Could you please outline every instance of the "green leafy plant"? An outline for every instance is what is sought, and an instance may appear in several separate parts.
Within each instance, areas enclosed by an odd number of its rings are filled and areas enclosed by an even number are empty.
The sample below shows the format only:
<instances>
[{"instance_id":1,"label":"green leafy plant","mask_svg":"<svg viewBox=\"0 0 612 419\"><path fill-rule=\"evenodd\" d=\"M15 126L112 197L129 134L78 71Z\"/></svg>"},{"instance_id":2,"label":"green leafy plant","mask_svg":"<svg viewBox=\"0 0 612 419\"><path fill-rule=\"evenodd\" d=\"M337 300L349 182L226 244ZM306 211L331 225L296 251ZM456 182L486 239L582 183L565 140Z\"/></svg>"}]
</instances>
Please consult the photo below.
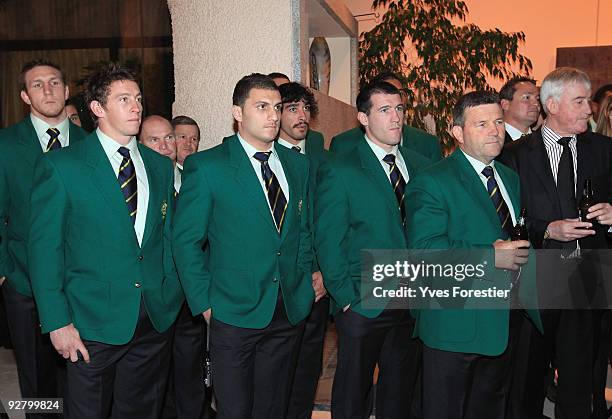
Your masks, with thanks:
<instances>
[{"instance_id":1,"label":"green leafy plant","mask_svg":"<svg viewBox=\"0 0 612 419\"><path fill-rule=\"evenodd\" d=\"M437 134L448 149L453 144L449 131L452 120L452 107L465 91L491 89L486 79L506 80L518 75L529 75L532 69L532 62L526 57L518 53L519 44L525 43L524 32L505 33L498 29L484 30L473 24L465 24L468 8L462 0L373 0L372 9L387 8L380 22L371 31L361 33L359 42L360 80L362 85L383 71L391 71L403 78L404 85L410 87L407 91L410 103L415 104L407 113L408 124L425 129L425 116L430 115L434 118Z\"/></svg>"}]
</instances>

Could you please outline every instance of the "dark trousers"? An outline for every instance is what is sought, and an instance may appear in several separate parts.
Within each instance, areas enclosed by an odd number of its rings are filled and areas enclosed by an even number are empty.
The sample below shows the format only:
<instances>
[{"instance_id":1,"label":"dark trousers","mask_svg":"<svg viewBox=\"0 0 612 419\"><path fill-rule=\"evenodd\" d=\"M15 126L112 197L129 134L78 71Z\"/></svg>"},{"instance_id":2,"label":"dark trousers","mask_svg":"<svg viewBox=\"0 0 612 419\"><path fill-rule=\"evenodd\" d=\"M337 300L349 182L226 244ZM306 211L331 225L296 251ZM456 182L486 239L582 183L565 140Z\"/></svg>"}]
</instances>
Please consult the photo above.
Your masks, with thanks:
<instances>
[{"instance_id":1,"label":"dark trousers","mask_svg":"<svg viewBox=\"0 0 612 419\"><path fill-rule=\"evenodd\" d=\"M161 333L157 332L151 323L144 307L144 303L141 303L139 319L133 338L125 345L113 345L91 341L83 341L90 355L90 364L85 363L81 358L75 363L67 361L68 388L70 396L68 400L70 418L79 419L97 418L130 419L138 418L153 419L160 416L165 393L165 387L168 374L171 329Z\"/></svg>"},{"instance_id":2,"label":"dark trousers","mask_svg":"<svg viewBox=\"0 0 612 419\"><path fill-rule=\"evenodd\" d=\"M593 385L593 419L608 419L607 406L605 397L605 393L610 353L612 349L612 312L608 310L597 312L594 324L594 350Z\"/></svg>"},{"instance_id":3,"label":"dark trousers","mask_svg":"<svg viewBox=\"0 0 612 419\"><path fill-rule=\"evenodd\" d=\"M373 374L377 363L379 367L376 395L376 418L410 418L411 406L415 391L415 386L421 359L421 346L419 341L412 338L414 320L407 310L385 310L377 318L367 318L349 309L336 315L335 320L338 337L338 361L332 389L332 404L331 409L333 418L367 418L369 414L369 394L373 384Z\"/></svg>"},{"instance_id":4,"label":"dark trousers","mask_svg":"<svg viewBox=\"0 0 612 419\"><path fill-rule=\"evenodd\" d=\"M504 419L509 396L509 390L511 378L512 341L516 333L520 314L512 312L510 316L510 327L508 347L500 356L488 356L471 353L450 352L423 346L423 407L424 419Z\"/></svg>"},{"instance_id":5,"label":"dark trousers","mask_svg":"<svg viewBox=\"0 0 612 419\"><path fill-rule=\"evenodd\" d=\"M518 325L516 338L512 344L514 348L512 351L511 370L510 398L507 408L507 419L524 419L529 417L525 407L534 404L534 400L542 394L539 390L536 397L532 390L533 384L528 380L533 377L530 373L533 368L538 368L539 357L538 354L531 350L534 341L541 340L542 335L524 313L518 319ZM541 382L539 386L546 386L545 382ZM538 419L542 418L542 409L540 409L540 415Z\"/></svg>"},{"instance_id":6,"label":"dark trousers","mask_svg":"<svg viewBox=\"0 0 612 419\"><path fill-rule=\"evenodd\" d=\"M555 407L555 419L589 419L591 414L591 400L593 357L593 312L589 310L541 310L541 316L544 328L544 337L533 333L530 351L535 362L529 373L527 380L527 392L532 396L526 399L525 412L528 419L541 419L546 390L548 383L546 376L551 362L556 366L558 374L557 399Z\"/></svg>"},{"instance_id":7,"label":"dark trousers","mask_svg":"<svg viewBox=\"0 0 612 419\"><path fill-rule=\"evenodd\" d=\"M222 322L212 317L210 325L210 350L214 391L217 401L217 419L276 419L285 418L301 335L303 331L303 323L293 327L288 321L280 292L275 311L270 324L262 329L250 329L233 326Z\"/></svg>"},{"instance_id":8,"label":"dark trousers","mask_svg":"<svg viewBox=\"0 0 612 419\"><path fill-rule=\"evenodd\" d=\"M325 297L314 304L311 312L305 323L303 336L300 345L298 359L290 399L287 417L291 419L307 419L311 418L318 381L322 370L323 351L323 347L327 323L329 316L329 297Z\"/></svg>"},{"instance_id":9,"label":"dark trousers","mask_svg":"<svg viewBox=\"0 0 612 419\"><path fill-rule=\"evenodd\" d=\"M61 397L63 392L60 383L64 361L62 357L56 352L51 343L48 335L42 335L37 311L34 299L18 293L12 287L7 279L2 288L11 339L14 350L17 366L20 390L22 398L50 398ZM30 415L27 417L37 417L37 415ZM48 415L40 415L40 417L48 417Z\"/></svg>"},{"instance_id":10,"label":"dark trousers","mask_svg":"<svg viewBox=\"0 0 612 419\"><path fill-rule=\"evenodd\" d=\"M162 418L167 419L173 418L186 419L198 419L204 416L206 398L203 377L203 364L205 349L205 322L202 315L195 317L191 315L186 303L184 303L175 324L172 345L172 352L166 397Z\"/></svg>"}]
</instances>

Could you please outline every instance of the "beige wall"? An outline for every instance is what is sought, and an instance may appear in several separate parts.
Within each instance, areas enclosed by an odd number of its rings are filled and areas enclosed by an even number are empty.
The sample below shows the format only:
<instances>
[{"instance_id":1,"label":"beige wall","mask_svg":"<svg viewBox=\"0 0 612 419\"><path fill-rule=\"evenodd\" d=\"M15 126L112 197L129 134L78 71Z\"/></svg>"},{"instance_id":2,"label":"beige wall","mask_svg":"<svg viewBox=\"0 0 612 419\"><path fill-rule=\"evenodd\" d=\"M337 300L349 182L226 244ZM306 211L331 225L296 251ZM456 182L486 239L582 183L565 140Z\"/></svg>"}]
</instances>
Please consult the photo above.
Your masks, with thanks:
<instances>
[{"instance_id":1,"label":"beige wall","mask_svg":"<svg viewBox=\"0 0 612 419\"><path fill-rule=\"evenodd\" d=\"M226 0L217 2L196 0L168 0L172 20L174 60L175 64L175 99L173 115L186 114L197 120L203 133L200 149L209 148L221 142L222 137L232 134L231 97L236 82L245 75L255 72L268 73L276 70L292 76L293 62L293 37L292 2L285 0L248 1L238 0Z\"/></svg>"},{"instance_id":2,"label":"beige wall","mask_svg":"<svg viewBox=\"0 0 612 419\"><path fill-rule=\"evenodd\" d=\"M533 64L533 76L540 82L546 74L555 68L556 56L556 48L564 47L612 45L612 0L488 0L465 0L469 9L468 22L476 24L484 29L498 28L504 31L523 31L526 36L526 42L519 51L531 59ZM370 11L371 0L347 0L347 5L354 14L366 13ZM359 24L359 32L371 29L375 24L375 20L362 20Z\"/></svg>"}]
</instances>

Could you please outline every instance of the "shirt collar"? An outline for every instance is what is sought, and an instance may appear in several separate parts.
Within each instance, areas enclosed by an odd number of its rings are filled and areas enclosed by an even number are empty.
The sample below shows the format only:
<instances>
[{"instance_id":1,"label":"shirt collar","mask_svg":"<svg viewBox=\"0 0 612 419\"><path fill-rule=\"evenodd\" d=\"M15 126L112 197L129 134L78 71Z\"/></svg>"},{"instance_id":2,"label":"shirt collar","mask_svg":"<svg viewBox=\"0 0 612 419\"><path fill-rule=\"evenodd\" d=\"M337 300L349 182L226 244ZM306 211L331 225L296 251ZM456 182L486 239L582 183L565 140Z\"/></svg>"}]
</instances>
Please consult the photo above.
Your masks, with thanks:
<instances>
[{"instance_id":1,"label":"shirt collar","mask_svg":"<svg viewBox=\"0 0 612 419\"><path fill-rule=\"evenodd\" d=\"M384 149L370 140L367 136L368 135L364 135L365 138L367 143L370 147L376 156L379 161L382 161L385 156L389 154L392 154L397 157L398 153L398 147L397 145L393 146L390 152L385 151Z\"/></svg>"},{"instance_id":2,"label":"shirt collar","mask_svg":"<svg viewBox=\"0 0 612 419\"><path fill-rule=\"evenodd\" d=\"M505 123L505 129L513 140L516 140L520 138L524 135L532 133L531 132L531 128L528 128L527 132L525 133L521 132L521 131L510 124L506 122Z\"/></svg>"},{"instance_id":3,"label":"shirt collar","mask_svg":"<svg viewBox=\"0 0 612 419\"><path fill-rule=\"evenodd\" d=\"M253 157L255 153L260 152L260 150L258 150L241 137L239 133L236 133L237 137L238 137L239 141L247 155L250 159L255 157ZM271 152L274 156L278 158L277 152L276 151L274 147L274 142L271 142L271 148L266 152Z\"/></svg>"},{"instance_id":4,"label":"shirt collar","mask_svg":"<svg viewBox=\"0 0 612 419\"><path fill-rule=\"evenodd\" d=\"M488 166L492 167L495 172L495 160L492 160L488 165L473 157L469 155L462 150L461 151L472 166L475 171L480 175L482 174L482 170L487 166Z\"/></svg>"},{"instance_id":5,"label":"shirt collar","mask_svg":"<svg viewBox=\"0 0 612 419\"><path fill-rule=\"evenodd\" d=\"M544 124L541 131L543 140L546 147L562 147L557 141L563 137L555 132ZM570 143L571 144L576 142L576 134L569 137L571 138Z\"/></svg>"},{"instance_id":6,"label":"shirt collar","mask_svg":"<svg viewBox=\"0 0 612 419\"><path fill-rule=\"evenodd\" d=\"M32 114L30 114L30 117L38 138L40 139L47 138L48 133L47 135L46 131L50 128L57 128L60 132L60 140L67 138L69 130L69 119L66 117L63 121L53 127L46 122ZM59 142L64 145L62 141Z\"/></svg>"},{"instance_id":7,"label":"shirt collar","mask_svg":"<svg viewBox=\"0 0 612 419\"><path fill-rule=\"evenodd\" d=\"M133 135L130 139L127 145L124 146L102 132L99 127L96 129L96 133L103 148L108 158L111 159L118 151L119 147L126 147L130 152L130 154L134 153L138 153L138 150L136 138Z\"/></svg>"},{"instance_id":8,"label":"shirt collar","mask_svg":"<svg viewBox=\"0 0 612 419\"><path fill-rule=\"evenodd\" d=\"M300 153L304 154L305 150L305 146L306 140L304 139L300 140L297 144L293 144L290 142L279 137L277 142L287 148L291 148L296 146L300 148Z\"/></svg>"}]
</instances>

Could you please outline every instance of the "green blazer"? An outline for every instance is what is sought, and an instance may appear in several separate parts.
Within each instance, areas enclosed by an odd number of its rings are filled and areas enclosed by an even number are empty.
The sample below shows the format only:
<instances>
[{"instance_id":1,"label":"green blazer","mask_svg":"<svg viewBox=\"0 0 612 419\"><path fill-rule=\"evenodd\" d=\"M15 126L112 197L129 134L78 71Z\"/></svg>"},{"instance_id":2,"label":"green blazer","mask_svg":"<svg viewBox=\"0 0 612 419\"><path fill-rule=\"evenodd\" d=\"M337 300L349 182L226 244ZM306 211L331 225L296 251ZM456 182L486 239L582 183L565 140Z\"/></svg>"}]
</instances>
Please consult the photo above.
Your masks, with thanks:
<instances>
[{"instance_id":1,"label":"green blazer","mask_svg":"<svg viewBox=\"0 0 612 419\"><path fill-rule=\"evenodd\" d=\"M328 152L324 149L324 137L319 131L309 130L306 138L305 149L304 151L309 163L309 178L310 198L309 202L310 212L309 210L310 218L311 234L313 234L312 228L314 224L313 218L314 214L313 208L314 200L314 194L316 190L316 186L317 174L320 166L326 157ZM314 254L313 260L312 271L313 272L321 271ZM223 141L227 139L226 137Z\"/></svg>"},{"instance_id":2,"label":"green blazer","mask_svg":"<svg viewBox=\"0 0 612 419\"><path fill-rule=\"evenodd\" d=\"M289 322L295 324L304 319L310 311L315 296L311 285L312 245L308 222L308 161L300 154L280 146L275 147L285 173L289 188L289 199L281 234L277 231L263 190L252 165L237 137L234 136L216 147L190 156L185 162L181 192L178 197L173 230L173 253L179 275L191 311L195 316L212 307L212 317L225 323L244 328L262 329L270 323L276 305L278 293L281 290ZM202 246L208 239L208 256L203 253Z\"/></svg>"},{"instance_id":3,"label":"green blazer","mask_svg":"<svg viewBox=\"0 0 612 419\"><path fill-rule=\"evenodd\" d=\"M443 157L440 143L438 138L422 130L404 124L402 134L403 138L402 143L403 147L421 154L432 162L440 161ZM344 132L332 138L329 150L335 153L343 153L353 148L357 143L359 139L363 138L364 132L361 127L357 127Z\"/></svg>"},{"instance_id":4,"label":"green blazer","mask_svg":"<svg viewBox=\"0 0 612 419\"><path fill-rule=\"evenodd\" d=\"M315 248L327 290L335 303L332 312L336 312L350 303L352 310L370 318L377 317L386 306L386 301L380 300L376 307L362 307L362 295L371 294L368 290L361 291L361 249L406 249L406 242L398 203L388 178L376 156L363 137L354 149L342 155L332 154L320 168L318 176L318 185L315 198ZM409 181L417 171L431 163L419 154L400 147L400 151L409 172ZM395 287L398 283L388 283L389 288Z\"/></svg>"},{"instance_id":5,"label":"green blazer","mask_svg":"<svg viewBox=\"0 0 612 419\"><path fill-rule=\"evenodd\" d=\"M73 322L82 338L115 345L127 343L133 336L138 321L140 305L143 299L151 322L157 331L163 332L173 323L184 298L173 263L170 246L171 220L173 212L173 169L171 161L142 145L137 144L147 173L149 188L149 197L144 235L140 247L116 176L95 131L83 141L59 152L49 153L38 161L35 171L35 186L31 196L32 210L28 252L32 285L39 312L43 332L52 331Z\"/></svg>"},{"instance_id":6,"label":"green blazer","mask_svg":"<svg viewBox=\"0 0 612 419\"><path fill-rule=\"evenodd\" d=\"M34 184L33 176L36 159L43 154L42 149L29 114L21 121L0 131L0 277L5 276L9 279L10 285L19 293L26 296L32 297L32 292L26 255L27 251L27 242L30 226L30 194ZM69 146L79 143L88 133L70 122L69 135Z\"/></svg>"},{"instance_id":7,"label":"green blazer","mask_svg":"<svg viewBox=\"0 0 612 419\"><path fill-rule=\"evenodd\" d=\"M458 149L446 159L431 166L413 178L407 187L405 198L407 216L406 229L409 249L476 249L489 258L485 277L490 281L474 281L475 286L487 288L493 286L507 288L510 278L508 273L494 268L494 255L492 243L503 236L498 216L484 185L462 151ZM493 356L503 353L507 346L509 322L509 299L500 303L499 309L437 309L413 311L417 319L415 334L429 347L447 351L479 354ZM497 161L495 166L507 191L517 216L520 209L519 179L515 172ZM527 307L536 307L537 295L534 275L521 275L520 298ZM541 331L539 316L536 311L530 313Z\"/></svg>"}]
</instances>

